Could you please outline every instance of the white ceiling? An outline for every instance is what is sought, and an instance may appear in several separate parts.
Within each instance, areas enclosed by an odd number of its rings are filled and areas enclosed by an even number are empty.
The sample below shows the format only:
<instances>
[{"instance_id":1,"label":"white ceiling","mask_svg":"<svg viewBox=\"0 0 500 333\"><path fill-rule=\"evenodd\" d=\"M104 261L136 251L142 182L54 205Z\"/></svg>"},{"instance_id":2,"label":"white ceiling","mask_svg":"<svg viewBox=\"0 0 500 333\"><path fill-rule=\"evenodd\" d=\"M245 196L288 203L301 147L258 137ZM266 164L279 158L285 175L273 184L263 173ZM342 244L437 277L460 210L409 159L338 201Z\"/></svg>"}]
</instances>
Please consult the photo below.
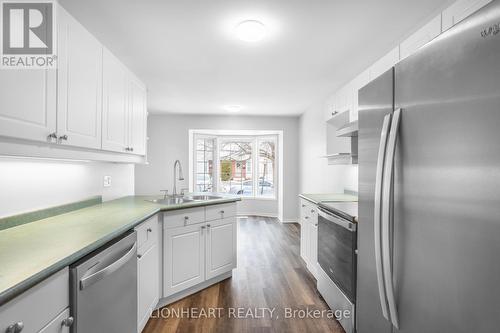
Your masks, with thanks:
<instances>
[{"instance_id":1,"label":"white ceiling","mask_svg":"<svg viewBox=\"0 0 500 333\"><path fill-rule=\"evenodd\" d=\"M149 111L154 112L209 114L224 114L223 105L243 105L241 114L264 115L293 115L302 113L312 103L328 94L360 72L447 4L450 0L216 0L60 0L64 7L86 27L145 82L149 90ZM268 26L270 34L263 42L249 44L238 40L231 33L235 24L246 19L258 19Z\"/></svg>"}]
</instances>

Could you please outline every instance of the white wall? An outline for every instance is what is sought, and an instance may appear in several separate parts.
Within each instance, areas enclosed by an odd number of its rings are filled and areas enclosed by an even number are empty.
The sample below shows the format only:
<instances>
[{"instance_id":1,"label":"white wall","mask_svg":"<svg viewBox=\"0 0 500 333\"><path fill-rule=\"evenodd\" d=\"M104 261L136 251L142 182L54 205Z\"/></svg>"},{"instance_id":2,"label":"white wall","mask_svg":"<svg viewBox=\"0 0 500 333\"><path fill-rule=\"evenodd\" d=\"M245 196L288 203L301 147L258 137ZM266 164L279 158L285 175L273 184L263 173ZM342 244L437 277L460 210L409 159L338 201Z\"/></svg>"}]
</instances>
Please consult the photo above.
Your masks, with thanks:
<instances>
[{"instance_id":1,"label":"white wall","mask_svg":"<svg viewBox=\"0 0 500 333\"><path fill-rule=\"evenodd\" d=\"M95 195L102 195L104 200L110 200L120 197L134 194L134 165L92 162L72 162L49 160L2 158L0 160L0 217L2 217L82 200ZM106 174L112 177L112 187L103 188L103 178Z\"/></svg>"},{"instance_id":2,"label":"white wall","mask_svg":"<svg viewBox=\"0 0 500 333\"><path fill-rule=\"evenodd\" d=\"M300 117L299 126L300 143L299 147L300 165L300 193L341 193L346 189L358 192L358 170L357 165L328 165L328 160L321 157L326 155L327 129L327 125L324 119L324 101L319 101L314 104Z\"/></svg>"},{"instance_id":3,"label":"white wall","mask_svg":"<svg viewBox=\"0 0 500 333\"><path fill-rule=\"evenodd\" d=\"M284 206L283 213L285 221L296 221L298 214L298 148L298 117L266 117L179 115L151 115L148 119L148 157L149 165L137 165L135 172L135 186L136 194L159 194L160 189L168 189L171 193L173 185L173 166L176 159L180 160L183 167L185 182L178 182L178 188L188 188L189 180L189 129L250 130L282 130L284 143L283 151L284 187ZM278 202L274 200L254 200L246 199L238 204L239 214L258 214L277 216L278 212Z\"/></svg>"}]
</instances>

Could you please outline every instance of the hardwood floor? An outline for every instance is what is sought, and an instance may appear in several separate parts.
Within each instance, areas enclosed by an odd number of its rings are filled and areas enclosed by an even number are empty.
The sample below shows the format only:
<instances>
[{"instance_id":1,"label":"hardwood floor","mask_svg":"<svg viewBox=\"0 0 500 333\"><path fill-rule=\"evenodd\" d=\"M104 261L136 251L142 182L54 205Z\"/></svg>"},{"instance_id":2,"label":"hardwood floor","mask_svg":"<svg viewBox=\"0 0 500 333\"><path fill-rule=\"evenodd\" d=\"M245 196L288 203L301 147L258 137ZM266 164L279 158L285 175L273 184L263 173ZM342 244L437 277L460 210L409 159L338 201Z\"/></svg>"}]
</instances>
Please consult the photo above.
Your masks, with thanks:
<instances>
[{"instance_id":1,"label":"hardwood floor","mask_svg":"<svg viewBox=\"0 0 500 333\"><path fill-rule=\"evenodd\" d=\"M289 318L292 310L328 310L327 306L315 288L315 280L307 270L299 252L300 226L296 224L281 224L276 219L259 217L239 218L238 268L233 271L233 277L174 303L154 313L143 333L157 333L178 332L182 333L211 332L254 332L271 333L294 332L343 332L342 328L334 319L325 317L317 318ZM305 312L296 312L297 315L304 316Z\"/></svg>"}]
</instances>

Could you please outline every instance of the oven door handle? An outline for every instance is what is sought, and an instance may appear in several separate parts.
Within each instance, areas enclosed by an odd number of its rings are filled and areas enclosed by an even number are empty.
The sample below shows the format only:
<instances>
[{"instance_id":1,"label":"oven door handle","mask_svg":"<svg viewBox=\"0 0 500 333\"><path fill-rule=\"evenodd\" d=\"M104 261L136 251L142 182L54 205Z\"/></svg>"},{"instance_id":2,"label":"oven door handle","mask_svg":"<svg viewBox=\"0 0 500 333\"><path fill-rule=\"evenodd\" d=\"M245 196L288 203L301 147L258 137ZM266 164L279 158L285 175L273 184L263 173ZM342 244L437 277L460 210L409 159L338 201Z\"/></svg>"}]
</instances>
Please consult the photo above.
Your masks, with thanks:
<instances>
[{"instance_id":1,"label":"oven door handle","mask_svg":"<svg viewBox=\"0 0 500 333\"><path fill-rule=\"evenodd\" d=\"M318 215L330 222L334 223L352 232L355 232L357 228L356 224L348 221L344 219L337 217L327 213L323 210L320 208L318 211Z\"/></svg>"}]
</instances>

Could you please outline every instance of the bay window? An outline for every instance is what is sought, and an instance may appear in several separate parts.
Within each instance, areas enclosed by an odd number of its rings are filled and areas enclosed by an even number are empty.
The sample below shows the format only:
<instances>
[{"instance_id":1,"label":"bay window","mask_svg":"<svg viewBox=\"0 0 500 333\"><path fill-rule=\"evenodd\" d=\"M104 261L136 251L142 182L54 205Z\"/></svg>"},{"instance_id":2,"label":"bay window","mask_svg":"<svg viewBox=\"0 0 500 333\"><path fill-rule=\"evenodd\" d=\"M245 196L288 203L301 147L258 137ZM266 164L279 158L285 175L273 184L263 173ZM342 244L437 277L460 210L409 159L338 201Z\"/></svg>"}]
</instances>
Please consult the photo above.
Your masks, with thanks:
<instances>
[{"instance_id":1,"label":"bay window","mask_svg":"<svg viewBox=\"0 0 500 333\"><path fill-rule=\"evenodd\" d=\"M195 192L216 192L237 195L248 198L276 199L277 159L278 140L276 135L248 135L243 136L213 135L205 133L193 133L192 156L192 164L193 178L192 185Z\"/></svg>"}]
</instances>

